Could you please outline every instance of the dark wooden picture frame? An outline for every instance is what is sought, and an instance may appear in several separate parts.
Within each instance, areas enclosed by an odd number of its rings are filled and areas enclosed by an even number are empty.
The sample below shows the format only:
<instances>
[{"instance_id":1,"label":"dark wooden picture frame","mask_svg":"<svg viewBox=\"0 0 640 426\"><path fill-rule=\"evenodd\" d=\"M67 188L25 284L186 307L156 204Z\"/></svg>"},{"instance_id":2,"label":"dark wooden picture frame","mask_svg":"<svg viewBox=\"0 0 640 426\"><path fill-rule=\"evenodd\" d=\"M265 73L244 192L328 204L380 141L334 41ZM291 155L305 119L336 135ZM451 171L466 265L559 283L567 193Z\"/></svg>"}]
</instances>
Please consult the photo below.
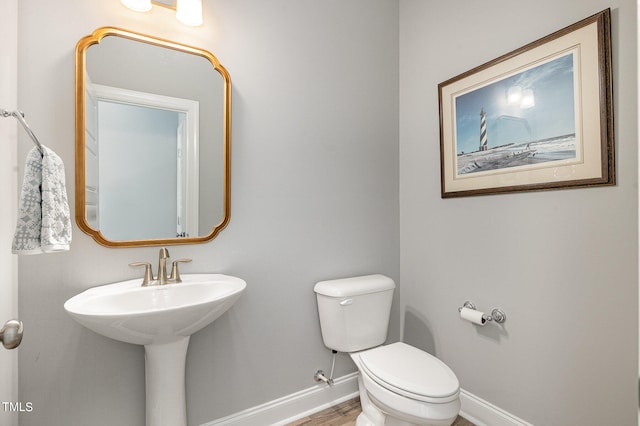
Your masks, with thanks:
<instances>
[{"instance_id":1,"label":"dark wooden picture frame","mask_svg":"<svg viewBox=\"0 0 640 426\"><path fill-rule=\"evenodd\" d=\"M439 84L441 176L441 194L442 198L524 191L597 186L615 184L615 166L611 61L610 9L601 12Z\"/></svg>"}]
</instances>

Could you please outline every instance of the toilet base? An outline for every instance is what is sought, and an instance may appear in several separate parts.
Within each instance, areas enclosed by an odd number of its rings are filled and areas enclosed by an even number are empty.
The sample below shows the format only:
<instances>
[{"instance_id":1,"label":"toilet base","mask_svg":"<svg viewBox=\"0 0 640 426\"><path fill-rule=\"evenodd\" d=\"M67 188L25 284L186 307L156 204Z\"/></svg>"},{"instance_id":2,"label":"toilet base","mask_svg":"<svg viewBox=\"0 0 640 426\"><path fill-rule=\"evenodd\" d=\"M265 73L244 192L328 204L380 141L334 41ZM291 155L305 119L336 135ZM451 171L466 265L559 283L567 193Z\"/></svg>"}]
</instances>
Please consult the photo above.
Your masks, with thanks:
<instances>
[{"instance_id":1,"label":"toilet base","mask_svg":"<svg viewBox=\"0 0 640 426\"><path fill-rule=\"evenodd\" d=\"M380 426L385 425L387 416L374 406L369 397L369 395L364 386L361 372L358 375L358 384L362 411L356 419L356 426Z\"/></svg>"},{"instance_id":2,"label":"toilet base","mask_svg":"<svg viewBox=\"0 0 640 426\"><path fill-rule=\"evenodd\" d=\"M376 423L372 421L367 416L364 412L357 417L356 422L356 426L378 426L382 425L387 426L417 426L417 423L410 423L394 418L388 416L384 416L383 423Z\"/></svg>"},{"instance_id":3,"label":"toilet base","mask_svg":"<svg viewBox=\"0 0 640 426\"><path fill-rule=\"evenodd\" d=\"M375 397L368 392L363 381L363 373L360 371L358 375L358 383L362 413L356 418L356 426L451 426L457 417L457 413L459 410L459 400L454 403L456 415L450 418L440 419L424 419L412 418L410 422L407 415L398 416L394 415L396 410L375 399Z\"/></svg>"},{"instance_id":4,"label":"toilet base","mask_svg":"<svg viewBox=\"0 0 640 426\"><path fill-rule=\"evenodd\" d=\"M411 417L404 414L395 415L395 410L391 409L378 401L377 400L374 406L385 416L384 422L378 425L391 426L450 426L455 422L457 415L455 417L443 419L424 419L412 418L409 420L406 418Z\"/></svg>"}]
</instances>

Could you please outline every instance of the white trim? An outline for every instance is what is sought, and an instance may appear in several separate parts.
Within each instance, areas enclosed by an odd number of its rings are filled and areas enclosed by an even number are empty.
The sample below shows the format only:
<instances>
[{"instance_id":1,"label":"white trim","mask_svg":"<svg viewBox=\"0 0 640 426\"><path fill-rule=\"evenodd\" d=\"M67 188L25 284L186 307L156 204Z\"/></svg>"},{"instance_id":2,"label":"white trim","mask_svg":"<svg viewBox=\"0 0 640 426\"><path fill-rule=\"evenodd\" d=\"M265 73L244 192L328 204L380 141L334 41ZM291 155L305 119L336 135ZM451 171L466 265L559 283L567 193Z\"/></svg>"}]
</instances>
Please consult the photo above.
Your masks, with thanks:
<instances>
[{"instance_id":1,"label":"white trim","mask_svg":"<svg viewBox=\"0 0 640 426\"><path fill-rule=\"evenodd\" d=\"M281 426L325 409L358 396L358 371L335 379L333 387L322 384L316 385L312 387L252 408L247 409L220 419L212 421L200 426L245 426L266 425Z\"/></svg>"},{"instance_id":2,"label":"white trim","mask_svg":"<svg viewBox=\"0 0 640 426\"><path fill-rule=\"evenodd\" d=\"M0 118L0 141L2 145L2 156L0 160L0 191L3 201L0 207L0 240L4 248L0 252L0 270L4 271L0 289L2 296L0 300L0 327L11 318L19 319L18 312L18 256L13 255L10 248L15 229L18 206L18 188L20 180L18 169L18 137L19 123L12 117ZM2 42L0 49L0 108L13 111L18 103L17 85L18 81L18 0L2 1L0 17L0 38ZM6 350L0 347L0 401L9 401L18 402L18 356L19 350ZM3 410L0 414L4 425L18 426L18 412L8 412ZM26 136L22 148L28 151L34 146ZM26 119L31 122L28 110Z\"/></svg>"},{"instance_id":3,"label":"white trim","mask_svg":"<svg viewBox=\"0 0 640 426\"><path fill-rule=\"evenodd\" d=\"M358 371L339 378L334 381L334 385L330 387L324 384L320 384L249 409L200 425L201 426L251 426L260 425L283 426L358 396ZM460 415L478 426L535 426L482 399L461 388L460 392L461 408Z\"/></svg>"},{"instance_id":4,"label":"white trim","mask_svg":"<svg viewBox=\"0 0 640 426\"><path fill-rule=\"evenodd\" d=\"M460 390L461 408L460 415L471 422L478 426L533 426L532 424L525 421L480 398L462 389Z\"/></svg>"}]
</instances>

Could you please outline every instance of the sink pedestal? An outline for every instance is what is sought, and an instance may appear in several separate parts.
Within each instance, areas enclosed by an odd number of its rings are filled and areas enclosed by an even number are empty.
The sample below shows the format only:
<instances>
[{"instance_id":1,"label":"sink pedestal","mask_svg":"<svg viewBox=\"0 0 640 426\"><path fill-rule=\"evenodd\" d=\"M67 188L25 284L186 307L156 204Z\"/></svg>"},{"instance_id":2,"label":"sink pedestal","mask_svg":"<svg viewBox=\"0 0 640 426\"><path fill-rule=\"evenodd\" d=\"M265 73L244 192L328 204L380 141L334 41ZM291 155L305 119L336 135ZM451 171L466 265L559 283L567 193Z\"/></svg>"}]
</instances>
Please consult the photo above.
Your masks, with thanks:
<instances>
[{"instance_id":1,"label":"sink pedestal","mask_svg":"<svg viewBox=\"0 0 640 426\"><path fill-rule=\"evenodd\" d=\"M186 426L185 366L189 335L171 343L145 345L145 370L146 392L146 426Z\"/></svg>"}]
</instances>

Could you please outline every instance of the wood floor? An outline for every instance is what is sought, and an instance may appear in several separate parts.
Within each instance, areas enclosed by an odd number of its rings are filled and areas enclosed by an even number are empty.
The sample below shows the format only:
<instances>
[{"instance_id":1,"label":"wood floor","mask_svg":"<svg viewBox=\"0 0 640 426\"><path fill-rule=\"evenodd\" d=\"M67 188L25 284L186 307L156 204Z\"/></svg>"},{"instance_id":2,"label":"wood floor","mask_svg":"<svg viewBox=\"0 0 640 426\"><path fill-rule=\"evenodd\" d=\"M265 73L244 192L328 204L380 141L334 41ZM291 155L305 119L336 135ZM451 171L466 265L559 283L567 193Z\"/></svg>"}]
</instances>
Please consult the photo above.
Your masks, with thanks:
<instances>
[{"instance_id":1,"label":"wood floor","mask_svg":"<svg viewBox=\"0 0 640 426\"><path fill-rule=\"evenodd\" d=\"M286 426L355 426L355 421L361 410L359 398L355 398L320 412L298 420ZM474 424L459 416L452 426L475 426Z\"/></svg>"}]
</instances>

